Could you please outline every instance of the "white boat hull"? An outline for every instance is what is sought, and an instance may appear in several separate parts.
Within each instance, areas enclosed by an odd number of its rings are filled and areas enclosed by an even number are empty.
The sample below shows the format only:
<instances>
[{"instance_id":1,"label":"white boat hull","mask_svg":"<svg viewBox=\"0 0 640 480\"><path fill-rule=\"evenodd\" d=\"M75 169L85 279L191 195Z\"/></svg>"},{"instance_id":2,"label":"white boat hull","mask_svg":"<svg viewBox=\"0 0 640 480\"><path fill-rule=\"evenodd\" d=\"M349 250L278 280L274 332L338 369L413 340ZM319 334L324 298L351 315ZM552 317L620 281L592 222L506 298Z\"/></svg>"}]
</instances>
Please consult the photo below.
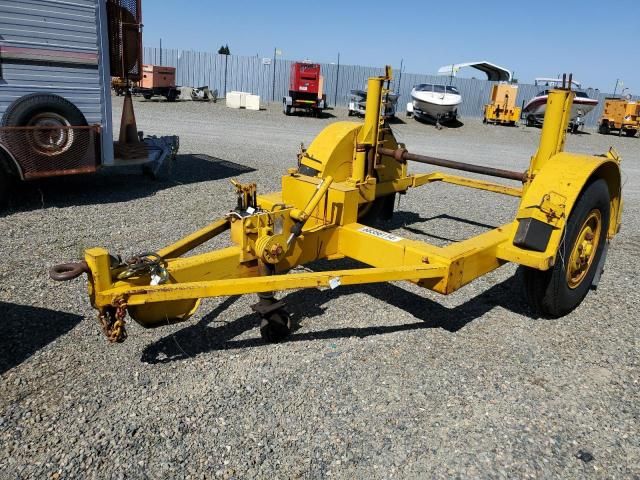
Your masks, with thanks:
<instances>
[{"instance_id":1,"label":"white boat hull","mask_svg":"<svg viewBox=\"0 0 640 480\"><path fill-rule=\"evenodd\" d=\"M582 122L585 116L597 106L598 101L590 98L576 97L571 108L570 118L572 122ZM546 110L548 95L535 97L526 104L523 110L524 116L526 118L532 117L535 121L540 123L543 121Z\"/></svg>"},{"instance_id":2,"label":"white boat hull","mask_svg":"<svg viewBox=\"0 0 640 480\"><path fill-rule=\"evenodd\" d=\"M438 121L454 119L457 117L457 110L462 101L461 95L447 93L445 94L433 92L414 91L411 92L413 111L414 115L421 117L428 117Z\"/></svg>"}]
</instances>

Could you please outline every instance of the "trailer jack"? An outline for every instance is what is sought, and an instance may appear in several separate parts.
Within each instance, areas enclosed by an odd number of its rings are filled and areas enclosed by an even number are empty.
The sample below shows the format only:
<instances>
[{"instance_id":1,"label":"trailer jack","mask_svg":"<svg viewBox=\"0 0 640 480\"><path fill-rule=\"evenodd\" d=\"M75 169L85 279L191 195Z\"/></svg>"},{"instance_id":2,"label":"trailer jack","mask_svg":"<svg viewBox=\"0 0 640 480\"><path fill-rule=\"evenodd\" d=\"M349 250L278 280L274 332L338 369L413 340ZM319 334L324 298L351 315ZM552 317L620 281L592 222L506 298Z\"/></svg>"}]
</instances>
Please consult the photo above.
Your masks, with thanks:
<instances>
[{"instance_id":1,"label":"trailer jack","mask_svg":"<svg viewBox=\"0 0 640 480\"><path fill-rule=\"evenodd\" d=\"M405 280L443 294L449 294L477 278L511 261L523 266L525 289L530 303L542 315L552 317L562 316L580 304L594 279L606 244L619 230L622 207L619 158L613 150L602 156L565 153L563 149L573 97L569 82L550 93L540 144L526 171L516 172L412 154L398 143L382 115L384 84L392 79L391 67L387 67L385 75L369 79L364 123L341 121L327 126L299 156L298 165L282 177L282 191L259 195L254 184L235 183L237 206L224 217L170 245L123 262L103 248L89 248L82 263L54 267L50 275L57 280L69 279L87 273L90 302L97 311L109 340L119 342L125 339L124 320L126 314L147 328L187 319L196 311L202 298L258 293L260 301L253 309L262 317L261 334L266 341L278 341L290 334L290 319L283 303L274 298L277 291L305 288L337 288L348 285ZM371 226L369 220L393 203L394 195L437 181L521 198L513 221L474 237L442 247L407 239ZM418 162L506 179L518 183L504 184L442 172L408 174L408 162ZM321 259L333 260L347 257L369 267L328 271L291 271L296 267ZM193 249L228 231L233 246L195 255L188 255Z\"/></svg>"}]
</instances>

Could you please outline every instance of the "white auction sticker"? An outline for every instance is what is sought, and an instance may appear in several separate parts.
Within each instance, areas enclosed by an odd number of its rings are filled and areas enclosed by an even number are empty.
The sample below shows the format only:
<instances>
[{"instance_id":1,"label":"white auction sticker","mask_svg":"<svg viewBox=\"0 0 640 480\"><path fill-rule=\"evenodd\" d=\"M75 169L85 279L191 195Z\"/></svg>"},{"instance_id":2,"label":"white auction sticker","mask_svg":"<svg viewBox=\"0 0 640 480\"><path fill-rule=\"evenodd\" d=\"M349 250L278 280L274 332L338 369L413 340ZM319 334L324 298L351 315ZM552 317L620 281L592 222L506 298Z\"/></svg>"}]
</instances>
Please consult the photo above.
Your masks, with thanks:
<instances>
[{"instance_id":1,"label":"white auction sticker","mask_svg":"<svg viewBox=\"0 0 640 480\"><path fill-rule=\"evenodd\" d=\"M385 240L393 242L397 242L403 240L403 238L397 236L384 231L379 230L366 226L359 229L359 231L367 234L372 235Z\"/></svg>"}]
</instances>

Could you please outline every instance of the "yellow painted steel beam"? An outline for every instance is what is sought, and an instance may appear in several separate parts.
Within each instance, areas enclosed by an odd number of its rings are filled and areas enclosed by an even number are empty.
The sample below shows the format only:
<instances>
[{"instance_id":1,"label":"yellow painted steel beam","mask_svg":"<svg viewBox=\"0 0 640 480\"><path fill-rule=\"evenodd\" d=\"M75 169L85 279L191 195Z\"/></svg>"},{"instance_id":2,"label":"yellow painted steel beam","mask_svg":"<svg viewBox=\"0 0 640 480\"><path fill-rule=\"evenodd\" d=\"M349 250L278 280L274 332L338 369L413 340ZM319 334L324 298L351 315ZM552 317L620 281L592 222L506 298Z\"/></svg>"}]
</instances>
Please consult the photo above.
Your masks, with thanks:
<instances>
[{"instance_id":1,"label":"yellow painted steel beam","mask_svg":"<svg viewBox=\"0 0 640 480\"><path fill-rule=\"evenodd\" d=\"M435 246L424 242L406 239L393 234L358 224L354 224L338 227L338 248L340 254L370 265L383 268L395 265L414 265L418 263L447 265L449 269L448 275L437 282L424 286L441 293L450 293L480 276L501 266L505 261L496 255L499 246L509 241L516 223L504 225L469 239L442 247Z\"/></svg>"},{"instance_id":2,"label":"yellow painted steel beam","mask_svg":"<svg viewBox=\"0 0 640 480\"><path fill-rule=\"evenodd\" d=\"M403 192L412 187L417 187L436 182L442 182L511 196L518 197L522 197L522 188L514 187L476 179L437 172L416 174L386 182L381 182L376 185L376 196L382 196L397 192Z\"/></svg>"},{"instance_id":3,"label":"yellow painted steel beam","mask_svg":"<svg viewBox=\"0 0 640 480\"><path fill-rule=\"evenodd\" d=\"M179 257L218 235L226 231L231 227L227 219L222 219L216 221L201 229L158 251L157 254L165 259Z\"/></svg>"},{"instance_id":4,"label":"yellow painted steel beam","mask_svg":"<svg viewBox=\"0 0 640 480\"><path fill-rule=\"evenodd\" d=\"M522 197L522 188L512 187L504 185L460 176L445 174L439 174L441 182L477 189L498 193L510 196L518 197Z\"/></svg>"},{"instance_id":5,"label":"yellow painted steel beam","mask_svg":"<svg viewBox=\"0 0 640 480\"><path fill-rule=\"evenodd\" d=\"M529 176L532 177L555 155L563 151L566 138L566 131L568 127L571 115L571 110L575 93L569 90L559 89L555 89L549 92L545 115L538 150L531 160L529 171Z\"/></svg>"},{"instance_id":6,"label":"yellow painted steel beam","mask_svg":"<svg viewBox=\"0 0 640 480\"><path fill-rule=\"evenodd\" d=\"M432 265L421 264L388 268L368 268L322 272L310 272L249 278L239 278L201 282L193 282L152 286L126 286L110 289L96 294L100 304L106 305L121 297L126 298L127 305L132 306L158 302L168 302L198 298L217 297L303 288L336 287L342 285L349 285L406 280L418 281L422 279L442 277L446 275L447 267L442 265Z\"/></svg>"}]
</instances>

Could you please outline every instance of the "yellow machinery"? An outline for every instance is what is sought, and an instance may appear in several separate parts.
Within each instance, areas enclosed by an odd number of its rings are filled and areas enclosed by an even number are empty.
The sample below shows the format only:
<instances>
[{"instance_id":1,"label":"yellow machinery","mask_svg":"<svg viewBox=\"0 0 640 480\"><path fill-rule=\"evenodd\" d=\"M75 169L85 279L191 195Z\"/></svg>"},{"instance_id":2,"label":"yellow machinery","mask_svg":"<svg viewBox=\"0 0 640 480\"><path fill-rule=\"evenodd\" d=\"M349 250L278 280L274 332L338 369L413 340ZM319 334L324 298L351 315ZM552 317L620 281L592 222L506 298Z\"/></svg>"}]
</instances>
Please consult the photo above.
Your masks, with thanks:
<instances>
[{"instance_id":1,"label":"yellow machinery","mask_svg":"<svg viewBox=\"0 0 640 480\"><path fill-rule=\"evenodd\" d=\"M551 91L539 147L525 172L507 171L408 153L381 117L382 99L392 75L388 66L385 75L369 79L364 123L340 121L327 126L299 156L298 165L282 177L282 191L258 196L255 184L235 184L238 206L223 218L168 246L123 262L103 248L88 248L83 262L59 265L51 269L52 279L67 280L88 273L90 302L98 310L103 329L112 342L124 341L126 313L146 328L183 320L195 313L201 298L256 293L261 300L253 307L262 317L261 332L266 341L279 341L290 332L290 318L283 303L274 299L275 290L328 287L405 280L446 295L510 261L522 265L525 290L532 306L543 315L558 318L579 305L591 286L598 283L609 241L619 230L622 204L619 161L615 151L595 156L562 152L574 93L567 87ZM475 237L442 247L404 238L366 225L371 219L392 214L395 194L437 181L522 198L513 221ZM434 171L429 173L408 174L409 160L519 181L518 187ZM321 259L338 260L349 257L369 267L328 271L291 271L294 267ZM231 247L190 256L188 252L225 231L230 231Z\"/></svg>"},{"instance_id":2,"label":"yellow machinery","mask_svg":"<svg viewBox=\"0 0 640 480\"><path fill-rule=\"evenodd\" d=\"M640 129L640 102L621 98L606 98L603 112L599 125L599 133L608 134L613 131L617 131L619 135L635 136Z\"/></svg>"},{"instance_id":3,"label":"yellow machinery","mask_svg":"<svg viewBox=\"0 0 640 480\"><path fill-rule=\"evenodd\" d=\"M517 96L518 86L504 83L492 85L491 99L490 103L484 106L484 114L483 123L488 123L508 125L515 125L520 117L521 112L521 108L515 106Z\"/></svg>"}]
</instances>

